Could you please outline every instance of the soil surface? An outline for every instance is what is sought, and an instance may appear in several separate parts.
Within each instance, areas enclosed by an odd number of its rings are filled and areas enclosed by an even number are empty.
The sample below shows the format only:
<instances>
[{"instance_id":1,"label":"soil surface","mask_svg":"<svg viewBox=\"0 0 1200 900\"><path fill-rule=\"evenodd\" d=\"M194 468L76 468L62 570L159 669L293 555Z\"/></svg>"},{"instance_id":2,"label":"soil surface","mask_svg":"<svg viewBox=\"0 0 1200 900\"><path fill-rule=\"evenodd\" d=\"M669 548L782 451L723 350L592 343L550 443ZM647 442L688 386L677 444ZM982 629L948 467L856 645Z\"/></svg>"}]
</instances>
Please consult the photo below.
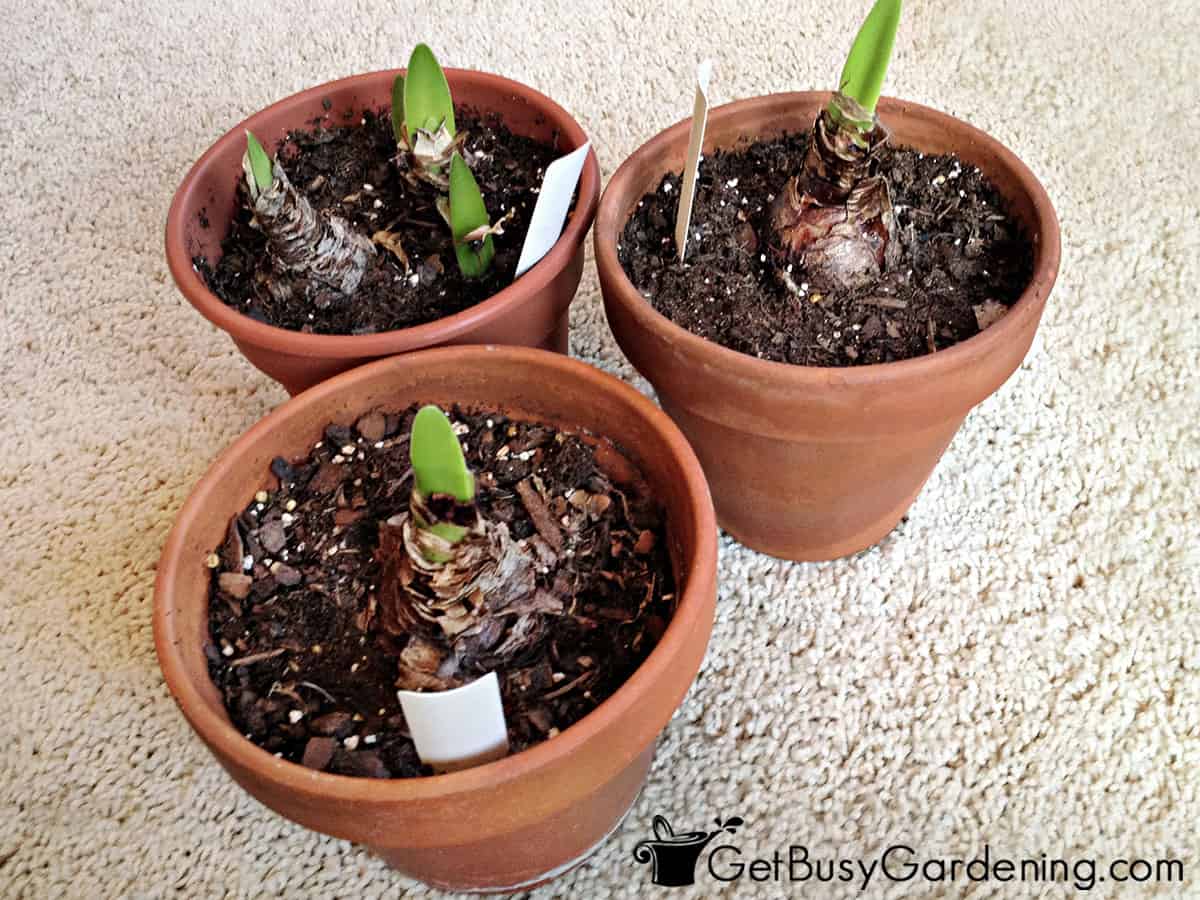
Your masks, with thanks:
<instances>
[{"instance_id":1,"label":"soil surface","mask_svg":"<svg viewBox=\"0 0 1200 900\"><path fill-rule=\"evenodd\" d=\"M374 614L380 564L374 558L380 523L407 509L412 482L407 441L416 406L399 413L372 411L350 426L331 425L306 459L271 463L279 487L261 492L230 524L226 542L211 555L209 670L236 727L258 745L289 760L328 772L379 778L430 775L418 758L397 699L398 658L408 640L384 632ZM608 444L599 450L577 435L497 415L455 409L451 415L477 479L479 511L491 521L507 523L511 535L539 557L538 586L562 598L565 614L544 616L541 642L499 675L513 753L550 738L587 714L624 683L657 643L676 605L662 514L630 464Z\"/></svg>"},{"instance_id":2,"label":"soil surface","mask_svg":"<svg viewBox=\"0 0 1200 900\"><path fill-rule=\"evenodd\" d=\"M809 366L847 366L887 362L920 356L970 337L1017 300L1032 276L1032 246L1008 211L1002 197L979 171L951 156L928 156L905 148L884 148L878 168L889 184L902 249L901 264L885 274L877 285L859 292L823 291L798 265L788 274L805 295L801 298L784 286L776 270L769 221L770 202L802 164L808 141L807 131L713 155L701 163L685 265L679 265L673 235L681 178L673 173L663 178L656 192L645 195L624 230L618 255L633 284L666 316L693 333L737 351L765 359Z\"/></svg>"},{"instance_id":3,"label":"soil surface","mask_svg":"<svg viewBox=\"0 0 1200 900\"><path fill-rule=\"evenodd\" d=\"M259 320L286 329L323 334L367 334L423 324L462 311L511 285L546 167L563 151L511 133L495 115L484 119L468 109L455 109L458 129L467 133L463 152L478 182L493 222L515 209L502 234L495 237L496 255L490 271L481 279L467 280L459 273L449 228L435 207L438 191L426 183L411 184L390 161L397 153L389 112L367 110L351 124L292 132L280 150L288 177L319 212L335 212L369 237L382 230L396 234L408 260L408 267L390 250L377 244L377 253L353 297L319 308L298 296L283 304L273 300L255 275L269 271L265 236L252 226L244 182L238 180L239 209L222 244L222 256L215 266L201 255L192 260L211 290L228 305Z\"/></svg>"}]
</instances>

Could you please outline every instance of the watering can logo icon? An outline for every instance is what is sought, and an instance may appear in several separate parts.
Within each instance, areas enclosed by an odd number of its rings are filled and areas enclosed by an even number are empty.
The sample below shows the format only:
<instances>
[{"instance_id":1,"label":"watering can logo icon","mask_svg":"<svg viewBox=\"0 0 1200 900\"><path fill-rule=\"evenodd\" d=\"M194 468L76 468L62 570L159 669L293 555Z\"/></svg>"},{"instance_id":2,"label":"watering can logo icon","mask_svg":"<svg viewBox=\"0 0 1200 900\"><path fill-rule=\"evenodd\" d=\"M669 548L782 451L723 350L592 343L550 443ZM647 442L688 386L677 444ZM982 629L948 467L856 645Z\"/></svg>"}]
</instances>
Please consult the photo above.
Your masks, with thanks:
<instances>
[{"instance_id":1,"label":"watering can logo icon","mask_svg":"<svg viewBox=\"0 0 1200 900\"><path fill-rule=\"evenodd\" d=\"M640 863L652 862L652 884L663 886L686 886L694 884L696 864L704 850L713 839L725 833L733 834L744 822L739 816L724 820L715 818L716 831L693 831L676 834L668 820L659 814L653 817L653 838L641 841L634 848L634 859Z\"/></svg>"}]
</instances>

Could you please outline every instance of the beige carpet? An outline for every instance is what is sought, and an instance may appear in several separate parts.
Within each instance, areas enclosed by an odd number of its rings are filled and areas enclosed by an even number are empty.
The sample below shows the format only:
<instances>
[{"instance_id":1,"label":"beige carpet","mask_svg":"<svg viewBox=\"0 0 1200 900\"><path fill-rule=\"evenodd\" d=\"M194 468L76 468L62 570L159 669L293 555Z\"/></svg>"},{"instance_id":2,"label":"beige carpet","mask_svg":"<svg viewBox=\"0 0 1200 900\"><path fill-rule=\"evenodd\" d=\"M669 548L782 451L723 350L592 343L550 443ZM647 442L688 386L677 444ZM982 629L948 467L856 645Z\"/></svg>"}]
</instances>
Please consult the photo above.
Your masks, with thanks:
<instances>
[{"instance_id":1,"label":"beige carpet","mask_svg":"<svg viewBox=\"0 0 1200 900\"><path fill-rule=\"evenodd\" d=\"M966 118L1010 144L1044 180L1063 220L1064 266L1033 353L1007 386L972 414L904 525L875 550L832 564L777 563L722 538L723 586L711 649L697 685L664 735L650 783L626 827L584 867L534 896L610 898L689 895L655 888L630 854L656 812L689 829L735 813L747 821L736 840L747 856L801 843L815 856L858 859L903 842L925 857L1026 856L1181 858L1189 885L1158 885L1161 896L1200 896L1200 630L1197 508L1200 243L1198 220L1197 7L1194 0L1021 0L1004 4L910 0L888 88ZM347 74L402 64L415 40L431 41L446 63L503 72L552 94L585 123L607 174L644 139L688 112L689 75L698 56L713 56L717 100L830 84L865 3L794 2L343 2L275 10L274 4L71 3L6 1L0 67L0 336L0 595L0 895L11 897L425 896L356 847L301 830L258 806L230 782L186 727L160 680L150 634L155 561L176 510L217 451L285 397L176 294L162 257L161 228L174 187L208 144L244 116L295 90ZM1065 884L898 883L722 884L703 873L691 896L1072 896ZM606 330L594 273L589 271L574 309L573 353L629 378L631 372ZM1099 896L1152 896L1157 889L1105 883Z\"/></svg>"}]
</instances>

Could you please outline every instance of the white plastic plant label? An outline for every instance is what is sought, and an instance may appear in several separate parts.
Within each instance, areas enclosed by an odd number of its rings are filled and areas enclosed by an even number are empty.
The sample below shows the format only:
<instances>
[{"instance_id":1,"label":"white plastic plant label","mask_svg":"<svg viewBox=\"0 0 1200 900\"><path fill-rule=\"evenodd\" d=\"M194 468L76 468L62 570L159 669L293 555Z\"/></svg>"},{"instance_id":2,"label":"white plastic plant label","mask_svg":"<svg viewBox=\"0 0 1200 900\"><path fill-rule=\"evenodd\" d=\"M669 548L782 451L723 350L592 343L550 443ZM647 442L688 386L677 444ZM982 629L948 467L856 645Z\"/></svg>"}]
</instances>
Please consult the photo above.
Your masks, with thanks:
<instances>
[{"instance_id":1,"label":"white plastic plant label","mask_svg":"<svg viewBox=\"0 0 1200 900\"><path fill-rule=\"evenodd\" d=\"M518 278L531 268L551 250L563 231L567 214L590 147L590 141L555 161L547 167L531 219L515 274Z\"/></svg>"},{"instance_id":2,"label":"white plastic plant label","mask_svg":"<svg viewBox=\"0 0 1200 900\"><path fill-rule=\"evenodd\" d=\"M697 71L692 123L675 226L675 240L681 264L685 258L688 235L708 111L708 93L712 67L712 62L707 60L700 63Z\"/></svg>"},{"instance_id":3,"label":"white plastic plant label","mask_svg":"<svg viewBox=\"0 0 1200 900\"><path fill-rule=\"evenodd\" d=\"M492 672L462 687L446 691L426 693L407 691L397 692L417 752L422 761L439 773L458 771L503 758L509 750L506 724L497 675Z\"/></svg>"}]
</instances>

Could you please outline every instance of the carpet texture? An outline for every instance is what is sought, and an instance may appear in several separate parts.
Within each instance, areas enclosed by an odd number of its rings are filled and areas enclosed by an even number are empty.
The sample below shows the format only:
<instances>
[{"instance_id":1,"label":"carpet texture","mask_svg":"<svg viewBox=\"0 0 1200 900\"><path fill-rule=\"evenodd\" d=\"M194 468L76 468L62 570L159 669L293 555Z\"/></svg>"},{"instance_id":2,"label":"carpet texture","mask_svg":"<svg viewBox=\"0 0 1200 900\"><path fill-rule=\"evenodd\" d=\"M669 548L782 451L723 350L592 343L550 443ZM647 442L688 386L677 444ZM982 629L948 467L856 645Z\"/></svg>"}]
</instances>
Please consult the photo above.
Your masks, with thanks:
<instances>
[{"instance_id":1,"label":"carpet texture","mask_svg":"<svg viewBox=\"0 0 1200 900\"><path fill-rule=\"evenodd\" d=\"M1012 147L1044 181L1063 222L1064 265L1033 352L1007 385L971 415L903 525L871 552L829 564L783 564L721 539L722 588L712 644L698 682L664 735L647 789L624 828L587 864L534 897L632 898L658 894L630 853L660 812L680 829L701 828L719 814L745 818L736 842L748 856L802 843L813 857L865 858L903 842L925 857L1024 856L1180 858L1187 884L1096 885L1098 896L1200 896L1200 631L1197 509L1200 240L1197 223L1197 7L1193 0L1019 0L1006 4L909 2L887 90L966 118ZM0 451L0 894L10 897L429 896L357 847L308 832L259 807L227 778L186 726L161 682L150 635L155 561L177 509L218 451L285 398L174 290L163 259L162 226L171 195L189 166L226 128L277 98L335 77L402 64L415 41L429 40L447 64L498 71L550 93L585 123L607 175L641 142L690 111L690 75L698 57L715 59L714 100L830 85L865 4L528 0L524 2L347 2L302 5L4 2L0 97L2 359ZM925 883L727 884L702 873L695 888L662 896L1072 896L1071 884ZM572 353L639 384L605 327L596 278L590 267L573 310Z\"/></svg>"}]
</instances>

